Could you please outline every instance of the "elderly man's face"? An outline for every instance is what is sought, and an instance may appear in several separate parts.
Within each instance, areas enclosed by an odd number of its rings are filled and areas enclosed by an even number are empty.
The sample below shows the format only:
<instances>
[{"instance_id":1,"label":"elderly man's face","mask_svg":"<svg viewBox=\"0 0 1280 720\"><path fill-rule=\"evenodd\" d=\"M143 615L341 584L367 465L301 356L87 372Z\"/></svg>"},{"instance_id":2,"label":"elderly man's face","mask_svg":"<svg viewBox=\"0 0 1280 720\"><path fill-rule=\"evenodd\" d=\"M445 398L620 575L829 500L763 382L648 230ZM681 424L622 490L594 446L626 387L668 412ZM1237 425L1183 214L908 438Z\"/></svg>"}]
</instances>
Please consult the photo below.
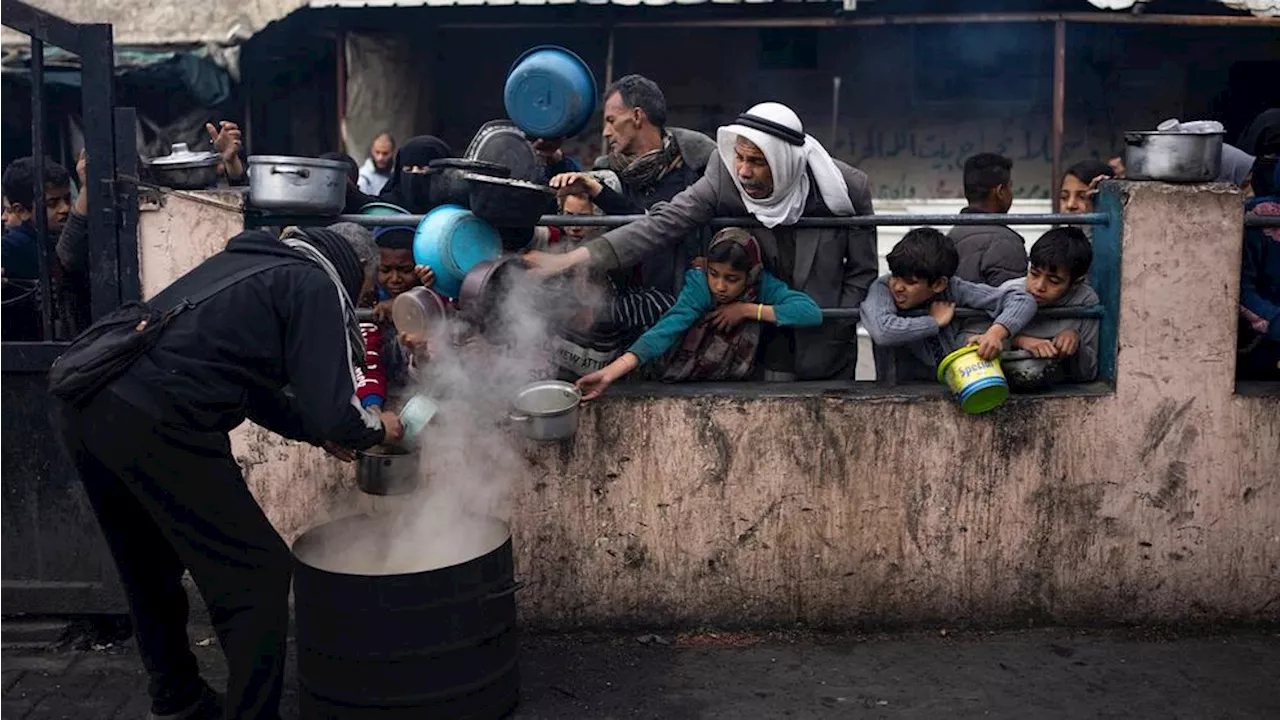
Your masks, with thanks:
<instances>
[{"instance_id":1,"label":"elderly man's face","mask_svg":"<svg viewBox=\"0 0 1280 720\"><path fill-rule=\"evenodd\" d=\"M644 119L644 112L638 108L628 108L624 103L620 92L615 92L606 99L604 110L604 136L609 145L609 150L627 155L634 154L635 145Z\"/></svg>"},{"instance_id":2,"label":"elderly man's face","mask_svg":"<svg viewBox=\"0 0 1280 720\"><path fill-rule=\"evenodd\" d=\"M765 156L758 146L746 139L740 137L735 145L735 173L744 191L749 197L759 200L765 199L773 195L774 187L772 173Z\"/></svg>"},{"instance_id":3,"label":"elderly man's face","mask_svg":"<svg viewBox=\"0 0 1280 720\"><path fill-rule=\"evenodd\" d=\"M381 136L373 144L371 148L371 156L376 169L381 172L387 172L391 170L393 163L395 150L394 143L387 136Z\"/></svg>"}]
</instances>

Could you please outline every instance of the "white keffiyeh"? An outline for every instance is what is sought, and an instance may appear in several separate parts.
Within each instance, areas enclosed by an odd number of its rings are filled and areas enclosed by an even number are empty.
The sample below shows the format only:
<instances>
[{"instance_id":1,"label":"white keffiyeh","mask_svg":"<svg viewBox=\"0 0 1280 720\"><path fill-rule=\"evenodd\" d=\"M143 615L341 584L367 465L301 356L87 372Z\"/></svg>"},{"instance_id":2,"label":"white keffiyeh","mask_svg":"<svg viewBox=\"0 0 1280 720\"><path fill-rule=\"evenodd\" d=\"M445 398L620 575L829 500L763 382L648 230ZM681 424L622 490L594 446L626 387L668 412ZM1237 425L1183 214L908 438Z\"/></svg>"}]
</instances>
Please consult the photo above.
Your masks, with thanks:
<instances>
[{"instance_id":1,"label":"white keffiyeh","mask_svg":"<svg viewBox=\"0 0 1280 720\"><path fill-rule=\"evenodd\" d=\"M723 162L739 191L747 210L767 228L793 224L802 215L810 190L810 172L816 180L819 192L828 209L836 216L855 215L855 210L848 194L848 186L841 171L821 144L810 135L804 135L800 119L790 108L778 103L769 102L756 105L744 114L786 127L804 136L804 145L795 145L770 132L735 123L718 128L717 145ZM735 147L739 137L745 138L761 149L772 172L774 191L768 198L754 199L744 191L735 169Z\"/></svg>"}]
</instances>

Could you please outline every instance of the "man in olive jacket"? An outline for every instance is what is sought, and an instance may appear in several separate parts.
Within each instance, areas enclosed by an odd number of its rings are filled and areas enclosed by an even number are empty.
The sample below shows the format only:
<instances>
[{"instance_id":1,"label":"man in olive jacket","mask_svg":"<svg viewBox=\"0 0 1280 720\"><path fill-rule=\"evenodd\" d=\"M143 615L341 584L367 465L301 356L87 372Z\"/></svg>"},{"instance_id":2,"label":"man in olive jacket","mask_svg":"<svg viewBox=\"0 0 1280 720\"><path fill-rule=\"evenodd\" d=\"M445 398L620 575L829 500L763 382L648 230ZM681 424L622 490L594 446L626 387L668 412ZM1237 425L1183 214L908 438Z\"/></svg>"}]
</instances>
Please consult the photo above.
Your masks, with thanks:
<instances>
[{"instance_id":1,"label":"man in olive jacket","mask_svg":"<svg viewBox=\"0 0 1280 720\"><path fill-rule=\"evenodd\" d=\"M668 203L656 204L645 218L613 230L565 255L530 254L526 257L536 273L554 275L584 264L603 270L631 267L654 255L670 252L681 237L715 217L753 216L766 227L752 230L764 251L766 267L789 286L809 294L822 308L858 307L877 275L876 232L875 227L795 228L799 217L873 215L868 177L863 172L832 158L813 137L804 134L801 122L791 109L776 103L764 103L739 116L735 123L719 129L717 143L721 162L710 161L703 177ZM852 379L856 363L857 346L854 321L828 321L820 328L766 331L761 362L766 380Z\"/></svg>"}]
</instances>

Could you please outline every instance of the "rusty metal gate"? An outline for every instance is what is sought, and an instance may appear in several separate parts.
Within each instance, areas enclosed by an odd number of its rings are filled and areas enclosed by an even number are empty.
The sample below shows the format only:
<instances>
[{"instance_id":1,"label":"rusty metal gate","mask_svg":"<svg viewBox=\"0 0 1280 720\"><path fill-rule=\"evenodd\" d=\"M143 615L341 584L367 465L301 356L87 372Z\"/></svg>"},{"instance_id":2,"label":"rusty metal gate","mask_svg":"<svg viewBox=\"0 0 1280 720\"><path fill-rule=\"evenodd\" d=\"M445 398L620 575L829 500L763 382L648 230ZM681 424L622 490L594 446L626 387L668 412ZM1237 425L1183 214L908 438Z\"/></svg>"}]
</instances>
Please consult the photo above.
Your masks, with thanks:
<instances>
[{"instance_id":1,"label":"rusty metal gate","mask_svg":"<svg viewBox=\"0 0 1280 720\"><path fill-rule=\"evenodd\" d=\"M32 156L35 164L34 223L39 244L39 275L32 288L38 297L39 330L37 340L0 343L0 387L2 395L3 576L4 613L90 613L123 611L123 599L96 522L73 469L54 434L47 410L46 376L52 361L64 350L71 329L55 334L53 288L57 260L47 234L44 192L46 110L43 61L45 44L79 55L82 68L81 108L87 164L87 181L80 191L88 195L88 316L94 319L140 296L137 242L137 159L134 109L115 107L112 25L73 23L16 0L2 0L3 24L31 37Z\"/></svg>"}]
</instances>

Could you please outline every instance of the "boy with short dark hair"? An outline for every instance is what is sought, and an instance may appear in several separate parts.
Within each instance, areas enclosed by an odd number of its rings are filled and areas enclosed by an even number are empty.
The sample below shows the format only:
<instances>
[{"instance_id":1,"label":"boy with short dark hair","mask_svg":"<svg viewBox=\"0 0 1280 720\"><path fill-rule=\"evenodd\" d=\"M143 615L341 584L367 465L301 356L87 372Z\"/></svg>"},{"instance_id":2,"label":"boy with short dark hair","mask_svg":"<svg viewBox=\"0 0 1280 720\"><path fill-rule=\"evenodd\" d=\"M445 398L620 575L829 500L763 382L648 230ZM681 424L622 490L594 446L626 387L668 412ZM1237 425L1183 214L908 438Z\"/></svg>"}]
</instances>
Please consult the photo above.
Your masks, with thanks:
<instances>
[{"instance_id":1,"label":"boy with short dark hair","mask_svg":"<svg viewBox=\"0 0 1280 720\"><path fill-rule=\"evenodd\" d=\"M39 280L39 256L44 249L53 250L71 211L71 183L67 169L49 158L45 159L43 171L44 202L47 222L47 236L39 240L34 219L35 165L33 157L23 157L11 163L0 178L3 194L5 224L0 242L0 265L3 269L4 285L3 339L8 340L33 341L41 339L41 319L39 313L39 293L24 286ZM52 278L61 279L56 263L50 269Z\"/></svg>"},{"instance_id":2,"label":"boy with short dark hair","mask_svg":"<svg viewBox=\"0 0 1280 720\"><path fill-rule=\"evenodd\" d=\"M1025 275L1027 266L1027 254L1023 237L1005 225L955 226L948 235L954 241L959 257L957 276L968 281L998 286L1012 279ZM1002 156L990 153L980 153L969 158L964 162L963 178L964 192L968 205L961 213L1007 214L1013 201L1012 178L1012 161Z\"/></svg>"},{"instance_id":3,"label":"boy with short dark hair","mask_svg":"<svg viewBox=\"0 0 1280 720\"><path fill-rule=\"evenodd\" d=\"M908 380L935 380L938 364L947 354L965 345L976 345L981 358L991 359L999 355L1008 339L1021 331L1036 313L1035 301L1024 290L970 282L954 276L960 259L953 242L935 228L911 229L887 256L890 273L873 282L861 307L861 320L875 344L882 347L896 347L897 378ZM956 306L985 311L994 321L984 332L967 340L958 324L952 322ZM906 316L899 313L926 308L928 315Z\"/></svg>"},{"instance_id":4,"label":"boy with short dark hair","mask_svg":"<svg viewBox=\"0 0 1280 720\"><path fill-rule=\"evenodd\" d=\"M1093 255L1091 244L1083 231L1075 227L1059 227L1048 231L1037 240L1030 251L1030 266L1026 277L1009 281L1004 287L1027 291L1039 308L1064 307L1090 307L1099 304L1099 297L1086 281ZM1012 347L1030 352L1037 357L1063 359L1062 367L1068 380L1078 382L1088 382L1096 379L1098 368L1099 322L1095 319L1077 318L1041 319L1032 320L1013 340Z\"/></svg>"},{"instance_id":5,"label":"boy with short dark hair","mask_svg":"<svg viewBox=\"0 0 1280 720\"><path fill-rule=\"evenodd\" d=\"M399 340L399 335L392 322L392 308L395 297L420 284L429 288L434 284L435 277L431 268L416 264L412 248L416 229L406 226L393 226L378 229L374 234L379 256L374 287L374 322L360 322L360 330L365 343L366 368L359 373L356 394L364 407L384 408L391 385L401 384L409 372L411 357Z\"/></svg>"}]
</instances>

